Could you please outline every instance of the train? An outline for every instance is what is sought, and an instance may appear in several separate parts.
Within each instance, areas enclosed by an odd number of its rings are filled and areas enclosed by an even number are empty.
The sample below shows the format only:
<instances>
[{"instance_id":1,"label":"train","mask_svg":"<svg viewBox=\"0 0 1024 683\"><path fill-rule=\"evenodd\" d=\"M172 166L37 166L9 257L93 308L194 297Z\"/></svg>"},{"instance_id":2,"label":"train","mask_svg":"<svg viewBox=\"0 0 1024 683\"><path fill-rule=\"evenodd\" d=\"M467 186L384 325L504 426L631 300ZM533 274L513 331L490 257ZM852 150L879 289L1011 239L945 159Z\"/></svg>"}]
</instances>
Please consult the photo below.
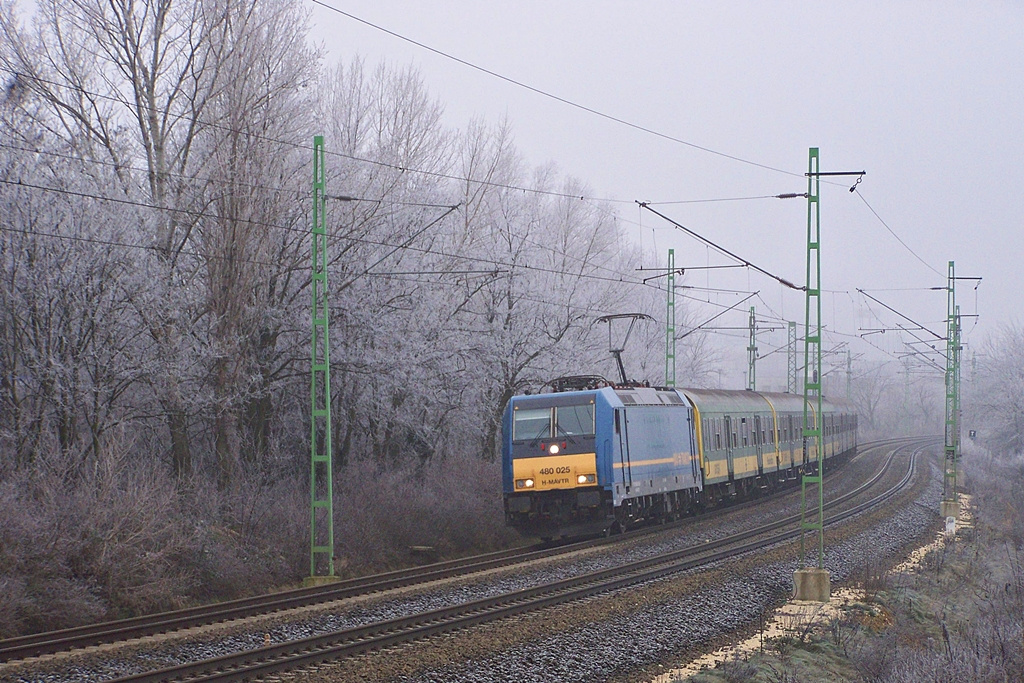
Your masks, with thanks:
<instances>
[{"instance_id":1,"label":"train","mask_svg":"<svg viewBox=\"0 0 1024 683\"><path fill-rule=\"evenodd\" d=\"M795 481L817 469L816 438L803 439L805 397L786 393L612 384L600 378L585 376L556 380L550 393L515 395L504 410L502 430L503 497L506 523L524 534L548 540L618 532L642 523L670 521L728 502L753 498ZM825 469L853 455L857 447L857 415L848 405L823 398L820 417L811 402L805 402L811 430L821 421Z\"/></svg>"}]
</instances>

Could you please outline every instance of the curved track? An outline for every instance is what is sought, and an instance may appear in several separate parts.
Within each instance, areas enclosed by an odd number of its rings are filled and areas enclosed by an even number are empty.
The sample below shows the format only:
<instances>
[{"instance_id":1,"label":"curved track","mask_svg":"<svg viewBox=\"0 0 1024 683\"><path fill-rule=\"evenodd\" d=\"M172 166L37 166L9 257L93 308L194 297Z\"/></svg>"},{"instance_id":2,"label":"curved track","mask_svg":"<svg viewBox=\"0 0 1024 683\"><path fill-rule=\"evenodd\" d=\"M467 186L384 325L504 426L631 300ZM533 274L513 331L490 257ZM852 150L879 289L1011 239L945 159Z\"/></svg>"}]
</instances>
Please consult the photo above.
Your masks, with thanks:
<instances>
[{"instance_id":1,"label":"curved track","mask_svg":"<svg viewBox=\"0 0 1024 683\"><path fill-rule=\"evenodd\" d=\"M0 663L169 632L252 617L435 581L536 560L617 542L624 537L634 537L663 530L665 526L640 529L615 538L598 538L552 547L537 545L494 552L470 557L341 581L323 586L299 589L111 622L107 622L59 631L48 632L0 641ZM761 501L756 499L745 503L721 508L704 515L705 519L754 505ZM890 447L906 442L905 438L862 445L861 455L871 449ZM850 495L862 490L876 481L880 474L854 491ZM675 524L686 524L689 517Z\"/></svg>"},{"instance_id":2,"label":"curved track","mask_svg":"<svg viewBox=\"0 0 1024 683\"><path fill-rule=\"evenodd\" d=\"M174 680L191 681L233 681L246 680L432 636L646 582L799 537L800 531L793 528L800 516L793 515L735 535L644 560L494 597L433 611L207 660L148 672L119 679L118 683ZM928 446L919 441L894 447L885 464L869 481L828 503L826 509L840 507L866 491L886 474L898 453L906 449L912 451L906 474L896 485L880 494L826 518L826 524L833 524L881 504L904 489L911 481L919 452Z\"/></svg>"}]
</instances>

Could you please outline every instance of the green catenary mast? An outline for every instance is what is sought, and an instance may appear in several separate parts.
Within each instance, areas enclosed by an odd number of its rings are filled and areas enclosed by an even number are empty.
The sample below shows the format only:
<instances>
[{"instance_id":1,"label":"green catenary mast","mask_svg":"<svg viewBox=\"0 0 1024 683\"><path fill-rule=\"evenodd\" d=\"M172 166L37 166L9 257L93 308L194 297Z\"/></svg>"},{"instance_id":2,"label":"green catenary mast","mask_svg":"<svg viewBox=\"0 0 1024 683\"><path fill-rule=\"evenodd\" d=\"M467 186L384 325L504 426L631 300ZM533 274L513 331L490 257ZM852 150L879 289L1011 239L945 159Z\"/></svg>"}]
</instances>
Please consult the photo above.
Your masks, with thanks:
<instances>
[{"instance_id":1,"label":"green catenary mast","mask_svg":"<svg viewBox=\"0 0 1024 683\"><path fill-rule=\"evenodd\" d=\"M675 278L674 249L668 249L667 304L666 329L666 357L665 386L670 387L675 387L676 381L676 346L675 323Z\"/></svg>"},{"instance_id":2,"label":"green catenary mast","mask_svg":"<svg viewBox=\"0 0 1024 683\"><path fill-rule=\"evenodd\" d=\"M820 185L818 148L809 148L807 231L807 248L804 367L803 447L806 459L813 455L817 465L813 475L804 475L802 480L801 565L806 566L804 531L816 531L818 551L817 567L823 570L823 526L822 451L823 439L820 427L821 405L821 350L820 219L820 204L819 199ZM809 505L807 499L807 489L809 485L816 491L817 504Z\"/></svg>"},{"instance_id":3,"label":"green catenary mast","mask_svg":"<svg viewBox=\"0 0 1024 683\"><path fill-rule=\"evenodd\" d=\"M797 344L796 321L787 321L787 355L788 359L787 378L787 392L793 394L797 393L798 381Z\"/></svg>"},{"instance_id":4,"label":"green catenary mast","mask_svg":"<svg viewBox=\"0 0 1024 683\"><path fill-rule=\"evenodd\" d=\"M747 349L748 353L748 374L747 389L751 391L756 391L756 361L757 357L756 334L756 326L755 307L751 306L749 310L749 341Z\"/></svg>"},{"instance_id":5,"label":"green catenary mast","mask_svg":"<svg viewBox=\"0 0 1024 683\"><path fill-rule=\"evenodd\" d=\"M814 474L803 474L801 486L801 502L800 569L794 574L795 598L828 603L830 593L829 574L824 568L823 497L824 423L822 409L822 326L821 321L820 176L858 176L857 184L866 172L820 172L818 148L809 148L807 204L807 267L804 345L804 383L803 444L807 470ZM818 550L816 567L809 567L806 561L805 535L807 531L816 532ZM808 503L807 495L809 486L816 501ZM807 448L813 444L813 453Z\"/></svg>"},{"instance_id":6,"label":"green catenary mast","mask_svg":"<svg viewBox=\"0 0 1024 683\"><path fill-rule=\"evenodd\" d=\"M807 265L804 350L803 450L806 470L801 483L800 567L794 574L794 594L797 599L828 602L830 593L829 573L824 569L823 508L823 437L822 432L821 359L820 208L820 178L818 148L810 148L809 153L807 221ZM806 558L805 537L808 531L816 534L818 551L816 568L809 566Z\"/></svg>"},{"instance_id":7,"label":"green catenary mast","mask_svg":"<svg viewBox=\"0 0 1024 683\"><path fill-rule=\"evenodd\" d=\"M326 245L324 148L322 136L314 136L312 232L312 338L311 373L311 490L310 581L335 576L334 557L331 409L327 266Z\"/></svg>"},{"instance_id":8,"label":"green catenary mast","mask_svg":"<svg viewBox=\"0 0 1024 683\"><path fill-rule=\"evenodd\" d=\"M846 392L846 397L847 401L852 401L852 354L849 348L847 350Z\"/></svg>"},{"instance_id":9,"label":"green catenary mast","mask_svg":"<svg viewBox=\"0 0 1024 683\"><path fill-rule=\"evenodd\" d=\"M947 297L947 341L945 383L946 396L945 411L944 464L943 496L940 508L943 517L959 518L959 503L957 491L957 476L959 453L959 359L960 355L959 330L959 312L955 296L955 264L951 260L948 264Z\"/></svg>"}]
</instances>

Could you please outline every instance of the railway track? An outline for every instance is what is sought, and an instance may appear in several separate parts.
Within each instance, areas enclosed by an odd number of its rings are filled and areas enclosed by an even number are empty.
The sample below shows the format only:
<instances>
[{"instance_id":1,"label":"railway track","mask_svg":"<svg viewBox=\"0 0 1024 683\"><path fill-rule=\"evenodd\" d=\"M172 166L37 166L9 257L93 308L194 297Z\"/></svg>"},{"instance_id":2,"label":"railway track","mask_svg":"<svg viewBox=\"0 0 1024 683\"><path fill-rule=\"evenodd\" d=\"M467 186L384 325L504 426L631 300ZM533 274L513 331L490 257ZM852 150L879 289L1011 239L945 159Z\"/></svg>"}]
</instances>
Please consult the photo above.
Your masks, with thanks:
<instances>
[{"instance_id":1,"label":"railway track","mask_svg":"<svg viewBox=\"0 0 1024 683\"><path fill-rule=\"evenodd\" d=\"M793 529L800 515L793 515L728 537L617 567L602 570L502 595L391 620L187 664L170 667L116 679L116 683L139 683L171 680L192 681L240 681L356 655L360 653L429 637L643 583L796 538L801 531ZM835 509L864 493L885 475L899 453L910 449L911 455L906 473L896 485L868 500L849 507L828 517L825 523L831 525L877 506L902 491L911 482L918 454L928 446L919 442L894 447L882 468L871 479L855 489L830 501L825 509Z\"/></svg>"},{"instance_id":2,"label":"railway track","mask_svg":"<svg viewBox=\"0 0 1024 683\"><path fill-rule=\"evenodd\" d=\"M258 616L465 575L617 542L624 536L611 539L598 538L555 547L535 545L347 580L319 587L299 589L124 620L38 634L0 641L0 663L16 661L47 654L99 645ZM706 519L757 504L755 500L739 505L724 507L702 517ZM871 449L890 447L906 440L891 440L862 446L862 455ZM625 537L634 537L663 530L667 527L652 527L629 532ZM861 491L875 481L877 477L853 492Z\"/></svg>"}]
</instances>

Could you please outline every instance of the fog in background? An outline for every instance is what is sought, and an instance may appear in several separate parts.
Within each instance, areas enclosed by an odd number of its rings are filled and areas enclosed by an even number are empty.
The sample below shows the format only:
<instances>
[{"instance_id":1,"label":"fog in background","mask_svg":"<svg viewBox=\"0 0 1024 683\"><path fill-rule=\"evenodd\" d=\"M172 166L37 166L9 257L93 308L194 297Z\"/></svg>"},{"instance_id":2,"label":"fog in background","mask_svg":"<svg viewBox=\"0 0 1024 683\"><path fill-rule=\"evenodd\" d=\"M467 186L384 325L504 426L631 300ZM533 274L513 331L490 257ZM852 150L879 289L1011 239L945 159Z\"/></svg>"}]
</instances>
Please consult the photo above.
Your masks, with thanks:
<instances>
[{"instance_id":1,"label":"fog in background","mask_svg":"<svg viewBox=\"0 0 1024 683\"><path fill-rule=\"evenodd\" d=\"M897 360L915 339L899 332L865 334L866 330L912 325L856 292L859 287L944 337L946 293L926 288L945 286L948 261L955 260L958 275L984 277L982 284L958 282L967 359L999 324L1019 316L1024 276L1018 262L1024 251L1022 180L1024 83L1024 9L1015 3L861 3L855 4L608 2L432 3L359 1L327 4L443 52L586 107L720 153L789 172L772 171L670 141L609 121L488 75L319 6L312 7L313 35L334 59L361 55L371 63L414 64L454 126L478 117L510 121L517 145L532 163L551 163L589 183L594 196L613 199L628 233L645 247L643 267L664 267L666 250L674 247L678 267L731 263L632 203L687 201L805 192L808 147L820 147L821 171L868 171L858 190L882 219L876 218L846 180L822 185L822 277L826 351L846 341L862 366L889 362L894 372L927 372L919 360ZM806 201L762 199L656 206L658 210L756 264L799 285L805 282ZM761 292L752 302L760 315L803 321L803 295L746 270L691 271L682 282L687 285ZM719 330L726 386L741 386L746 365L746 333ZM775 353L758 371L759 386L785 386L784 353ZM692 290L684 294L729 306L746 295ZM785 331L760 332L761 354L785 343ZM747 303L718 321L721 326L747 326ZM721 308L694 304L705 320Z\"/></svg>"}]
</instances>

